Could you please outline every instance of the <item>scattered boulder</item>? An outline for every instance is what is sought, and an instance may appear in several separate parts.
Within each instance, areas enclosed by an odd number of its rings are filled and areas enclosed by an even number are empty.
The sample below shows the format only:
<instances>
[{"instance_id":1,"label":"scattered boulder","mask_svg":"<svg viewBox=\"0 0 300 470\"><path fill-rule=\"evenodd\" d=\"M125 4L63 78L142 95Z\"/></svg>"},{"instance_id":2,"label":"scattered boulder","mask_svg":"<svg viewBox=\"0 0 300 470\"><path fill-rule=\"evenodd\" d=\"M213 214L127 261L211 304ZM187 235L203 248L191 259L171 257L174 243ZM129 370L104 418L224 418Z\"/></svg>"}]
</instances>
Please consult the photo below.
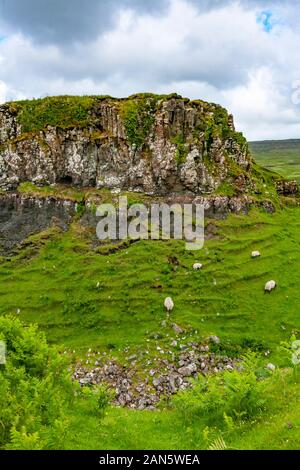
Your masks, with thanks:
<instances>
[{"instance_id":1,"label":"scattered boulder","mask_svg":"<svg viewBox=\"0 0 300 470\"><path fill-rule=\"evenodd\" d=\"M180 264L179 260L176 258L178 257L172 256L168 258L168 263L174 266L179 266Z\"/></svg>"},{"instance_id":2,"label":"scattered boulder","mask_svg":"<svg viewBox=\"0 0 300 470\"><path fill-rule=\"evenodd\" d=\"M213 343L218 345L219 343L220 345L220 338L217 336L213 335L209 337L209 341Z\"/></svg>"},{"instance_id":3,"label":"scattered boulder","mask_svg":"<svg viewBox=\"0 0 300 470\"><path fill-rule=\"evenodd\" d=\"M261 255L259 251L252 251L251 257L254 258L260 257Z\"/></svg>"},{"instance_id":4,"label":"scattered boulder","mask_svg":"<svg viewBox=\"0 0 300 470\"><path fill-rule=\"evenodd\" d=\"M161 398L170 396L193 385L189 379L198 373L204 375L238 368L239 361L225 356L221 356L210 353L207 345L200 344L193 341L187 343L184 350L162 357L160 346L156 356L142 363L128 361L127 366L122 366L114 359L107 359L104 351L98 360L101 365L92 369L81 364L77 365L73 374L73 380L78 381L81 386L92 386L103 384L114 391L113 403L118 406L141 410L155 410L157 405ZM141 359L143 354L136 353L137 358Z\"/></svg>"},{"instance_id":5,"label":"scattered boulder","mask_svg":"<svg viewBox=\"0 0 300 470\"><path fill-rule=\"evenodd\" d=\"M172 324L172 328L176 334L183 334L184 332L184 331L181 327L174 323Z\"/></svg>"},{"instance_id":6,"label":"scattered boulder","mask_svg":"<svg viewBox=\"0 0 300 470\"><path fill-rule=\"evenodd\" d=\"M276 366L274 364L270 363L266 366L267 369L271 371L275 371L276 370Z\"/></svg>"},{"instance_id":7,"label":"scattered boulder","mask_svg":"<svg viewBox=\"0 0 300 470\"><path fill-rule=\"evenodd\" d=\"M184 377L188 377L192 375L196 372L197 372L197 367L195 363L191 363L186 366L184 366L178 369L179 374L180 374Z\"/></svg>"},{"instance_id":8,"label":"scattered boulder","mask_svg":"<svg viewBox=\"0 0 300 470\"><path fill-rule=\"evenodd\" d=\"M271 201L265 200L264 202L263 200L262 206L267 213L271 214L275 213L276 209L274 205Z\"/></svg>"},{"instance_id":9,"label":"scattered boulder","mask_svg":"<svg viewBox=\"0 0 300 470\"><path fill-rule=\"evenodd\" d=\"M298 184L296 180L289 181L285 180L281 180L276 182L276 188L278 193L284 195L284 196L288 196L297 194L299 189Z\"/></svg>"}]
</instances>

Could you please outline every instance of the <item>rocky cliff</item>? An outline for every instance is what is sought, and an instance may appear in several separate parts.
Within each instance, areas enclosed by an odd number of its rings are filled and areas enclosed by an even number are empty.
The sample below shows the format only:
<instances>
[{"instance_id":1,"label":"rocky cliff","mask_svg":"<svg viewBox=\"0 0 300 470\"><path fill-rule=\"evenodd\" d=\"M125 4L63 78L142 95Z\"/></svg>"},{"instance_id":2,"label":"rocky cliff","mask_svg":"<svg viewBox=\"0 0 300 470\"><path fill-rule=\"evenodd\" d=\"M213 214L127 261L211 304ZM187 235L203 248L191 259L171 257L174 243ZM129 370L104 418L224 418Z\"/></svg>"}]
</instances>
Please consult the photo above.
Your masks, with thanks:
<instances>
[{"instance_id":1,"label":"rocky cliff","mask_svg":"<svg viewBox=\"0 0 300 470\"><path fill-rule=\"evenodd\" d=\"M76 202L51 197L45 198L40 198L29 195L24 195L18 192L10 192L6 194L0 194L0 255L13 252L13 249L29 236L36 233L42 232L50 227L56 226L65 231L76 214Z\"/></svg>"},{"instance_id":2,"label":"rocky cliff","mask_svg":"<svg viewBox=\"0 0 300 470\"><path fill-rule=\"evenodd\" d=\"M21 182L28 181L41 185L64 183L87 187L106 188L117 191L128 190L162 195L173 193L205 194L212 193L225 183L229 183L240 192L251 192L254 186L251 176L251 162L245 137L235 131L232 116L220 106L200 101L191 101L177 95L165 96L142 94L123 99L115 99L108 97L60 97L10 103L0 106L0 188L6 190L15 189Z\"/></svg>"},{"instance_id":3,"label":"rocky cliff","mask_svg":"<svg viewBox=\"0 0 300 470\"><path fill-rule=\"evenodd\" d=\"M117 204L118 193L126 191L132 202L142 202L149 206L152 201L185 204L193 201L204 204L206 216L220 218L229 213L246 213L253 204L269 212L275 211L274 201L278 200L278 193L285 195L297 192L299 188L291 182L277 182L277 192L274 176L256 165L251 158L245 138L235 130L232 117L223 107L198 100L193 102L177 95L163 96L143 94L123 99L104 97L54 97L30 101L12 102L0 106L0 256L12 253L30 235L54 229L65 230L72 221L78 222L83 231L87 230L93 246L96 242L96 226L95 207L102 202Z\"/></svg>"}]
</instances>

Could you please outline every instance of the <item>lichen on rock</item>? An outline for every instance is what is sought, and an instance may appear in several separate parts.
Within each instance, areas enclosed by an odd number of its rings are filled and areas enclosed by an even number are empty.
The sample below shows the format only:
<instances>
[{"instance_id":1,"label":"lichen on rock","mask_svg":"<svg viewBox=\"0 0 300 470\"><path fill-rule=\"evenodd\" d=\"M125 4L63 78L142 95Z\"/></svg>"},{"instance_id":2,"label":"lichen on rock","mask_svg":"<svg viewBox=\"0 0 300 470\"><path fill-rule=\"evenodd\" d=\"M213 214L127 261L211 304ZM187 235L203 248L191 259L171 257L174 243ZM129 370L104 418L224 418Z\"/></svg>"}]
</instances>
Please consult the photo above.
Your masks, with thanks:
<instances>
[{"instance_id":1,"label":"lichen on rock","mask_svg":"<svg viewBox=\"0 0 300 470\"><path fill-rule=\"evenodd\" d=\"M233 182L239 176L237 190L250 193L253 186L250 173L251 162L246 139L235 131L232 116L220 106L199 101L191 101L176 95L163 96L148 94L140 94L124 99L116 99L108 97L58 97L11 103L0 106L0 188L5 190L14 189L25 180L40 185L55 184L66 180L77 186L135 191L163 195L171 193L209 194L214 192L226 181Z\"/></svg>"}]
</instances>

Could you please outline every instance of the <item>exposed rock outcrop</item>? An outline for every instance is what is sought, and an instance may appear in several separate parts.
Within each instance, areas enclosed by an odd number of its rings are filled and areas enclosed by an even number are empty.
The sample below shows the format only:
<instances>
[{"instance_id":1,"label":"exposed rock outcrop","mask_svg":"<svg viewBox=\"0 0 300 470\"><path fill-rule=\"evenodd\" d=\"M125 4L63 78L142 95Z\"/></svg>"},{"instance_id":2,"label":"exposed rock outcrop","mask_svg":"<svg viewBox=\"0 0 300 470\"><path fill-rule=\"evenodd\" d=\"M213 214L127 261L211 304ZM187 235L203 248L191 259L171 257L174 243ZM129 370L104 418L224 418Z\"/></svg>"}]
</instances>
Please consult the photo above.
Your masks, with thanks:
<instances>
[{"instance_id":1,"label":"exposed rock outcrop","mask_svg":"<svg viewBox=\"0 0 300 470\"><path fill-rule=\"evenodd\" d=\"M0 194L0 255L12 252L14 248L29 236L36 233L44 231L54 225L58 225L61 229L66 229L69 224L76 213L76 204L71 201L57 199L52 197L42 198L38 198L18 193L8 193L6 194Z\"/></svg>"},{"instance_id":2,"label":"exposed rock outcrop","mask_svg":"<svg viewBox=\"0 0 300 470\"><path fill-rule=\"evenodd\" d=\"M93 208L102 202L100 197L87 195L85 201L77 203L73 200L69 200L63 197L21 193L22 192L2 192L0 196L0 255L12 253L18 245L29 236L46 230L53 226L57 226L65 231L76 216L80 224L94 234L92 243L95 247L99 242L96 236L96 227L99 220ZM252 205L260 205L266 212L274 212L275 208L271 202L267 201L256 202L249 196L232 197L218 196L204 196L175 195L163 198L164 201L171 205L175 203L181 204L195 203L204 205L206 217L222 219L231 213L241 213L246 214ZM112 195L111 202L117 205L118 195ZM152 197L148 202L144 201L150 212ZM205 234L209 236L208 227ZM157 203L161 199L155 199Z\"/></svg>"},{"instance_id":3,"label":"exposed rock outcrop","mask_svg":"<svg viewBox=\"0 0 300 470\"><path fill-rule=\"evenodd\" d=\"M200 194L214 192L225 180L233 183L242 192L251 191L252 183L250 174L251 162L246 141L243 136L235 131L232 117L220 106L199 101L190 101L177 96L138 95L122 100L98 97L90 98L62 97L26 102L10 103L0 106L0 189L15 189L23 180L42 185L68 182L79 186L139 191L151 194L189 193Z\"/></svg>"},{"instance_id":4,"label":"exposed rock outcrop","mask_svg":"<svg viewBox=\"0 0 300 470\"><path fill-rule=\"evenodd\" d=\"M91 351L87 353L86 366L79 362L74 369L73 380L78 381L81 386L92 386L103 385L114 391L114 404L125 407L141 410L145 409L154 410L161 399L165 399L192 386L191 379L200 375L204 376L235 369L239 370L241 365L239 359L234 359L216 354L210 351L209 345L194 342L186 345L184 350L177 349L171 346L172 351L164 350L158 347L159 355L145 362L142 358L144 354L133 355L128 360L128 366L121 365L114 359L109 359Z\"/></svg>"},{"instance_id":5,"label":"exposed rock outcrop","mask_svg":"<svg viewBox=\"0 0 300 470\"><path fill-rule=\"evenodd\" d=\"M284 180L280 180L276 182L276 186L278 193L283 195L286 196L295 195L297 194L299 189L297 181L293 180L292 181Z\"/></svg>"},{"instance_id":6,"label":"exposed rock outcrop","mask_svg":"<svg viewBox=\"0 0 300 470\"><path fill-rule=\"evenodd\" d=\"M221 106L200 101L191 101L177 95L163 96L144 94L122 99L103 97L55 97L38 100L9 103L0 106L0 254L12 252L16 246L30 235L47 229L54 224L66 229L76 214L83 227L95 230L98 220L93 209L103 202L103 189L108 189L109 201L117 205L117 193L128 191L149 194L148 203L154 200L180 204L193 203L204 204L206 217L223 218L229 213L246 213L253 204L260 205L268 212L275 211L275 205L270 200L270 195L275 193L275 184L265 180L263 170L254 165L249 154L246 139L235 130L232 116ZM294 194L299 190L295 182L278 181L276 190L283 194ZM67 187L73 192L76 185L80 188L80 199L64 197ZM78 213L76 200L80 200L80 209Z\"/></svg>"}]
</instances>

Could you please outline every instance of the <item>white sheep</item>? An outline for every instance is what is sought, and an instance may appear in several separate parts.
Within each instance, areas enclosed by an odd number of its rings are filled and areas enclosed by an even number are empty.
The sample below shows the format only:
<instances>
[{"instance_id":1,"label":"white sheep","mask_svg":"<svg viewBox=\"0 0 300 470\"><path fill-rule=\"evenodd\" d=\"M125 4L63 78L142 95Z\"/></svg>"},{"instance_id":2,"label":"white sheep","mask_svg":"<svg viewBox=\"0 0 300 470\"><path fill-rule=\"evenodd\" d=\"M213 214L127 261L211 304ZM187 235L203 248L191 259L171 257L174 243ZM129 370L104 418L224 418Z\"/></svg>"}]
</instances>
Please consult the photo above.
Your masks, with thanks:
<instances>
[{"instance_id":1,"label":"white sheep","mask_svg":"<svg viewBox=\"0 0 300 470\"><path fill-rule=\"evenodd\" d=\"M261 256L260 252L258 251L253 251L251 255L252 258L256 258Z\"/></svg>"},{"instance_id":2,"label":"white sheep","mask_svg":"<svg viewBox=\"0 0 300 470\"><path fill-rule=\"evenodd\" d=\"M273 280L269 281L265 284L265 293L267 292L269 293L276 288L276 282Z\"/></svg>"},{"instance_id":3,"label":"white sheep","mask_svg":"<svg viewBox=\"0 0 300 470\"><path fill-rule=\"evenodd\" d=\"M203 265L199 263L195 263L193 266L193 269L196 270L201 270L203 266Z\"/></svg>"},{"instance_id":4,"label":"white sheep","mask_svg":"<svg viewBox=\"0 0 300 470\"><path fill-rule=\"evenodd\" d=\"M164 306L168 312L172 311L174 307L174 303L172 299L173 298L167 297L164 302Z\"/></svg>"}]
</instances>

